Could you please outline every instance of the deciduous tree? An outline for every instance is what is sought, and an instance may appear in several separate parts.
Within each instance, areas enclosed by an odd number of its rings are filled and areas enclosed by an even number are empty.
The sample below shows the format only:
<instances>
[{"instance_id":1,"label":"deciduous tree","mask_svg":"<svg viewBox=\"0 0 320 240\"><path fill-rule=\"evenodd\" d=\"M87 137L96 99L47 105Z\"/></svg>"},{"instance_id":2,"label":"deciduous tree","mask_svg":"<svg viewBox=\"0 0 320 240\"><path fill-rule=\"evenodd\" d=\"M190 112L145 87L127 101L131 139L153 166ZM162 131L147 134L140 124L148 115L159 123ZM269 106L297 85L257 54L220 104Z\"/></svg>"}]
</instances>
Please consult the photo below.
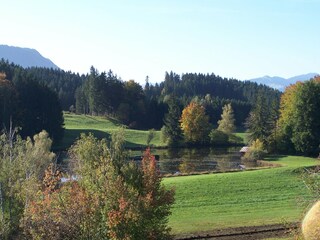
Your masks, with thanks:
<instances>
[{"instance_id":1,"label":"deciduous tree","mask_svg":"<svg viewBox=\"0 0 320 240\"><path fill-rule=\"evenodd\" d=\"M210 130L209 119L207 115L205 114L205 110L203 106L194 102L192 102L184 109L183 109L180 121L181 125L181 128L183 131L185 138L186 141L192 143L203 143L207 141L208 135Z\"/></svg>"},{"instance_id":2,"label":"deciduous tree","mask_svg":"<svg viewBox=\"0 0 320 240\"><path fill-rule=\"evenodd\" d=\"M234 121L235 123L235 121L232 107L230 103L223 107L223 112L221 116L221 120L218 121L218 130L228 134L231 134L235 129Z\"/></svg>"},{"instance_id":3,"label":"deciduous tree","mask_svg":"<svg viewBox=\"0 0 320 240\"><path fill-rule=\"evenodd\" d=\"M281 99L279 126L281 140L285 149L289 149L292 145L296 151L308 155L317 154L319 150L320 138L320 115L319 109L320 107L320 84L318 78L310 80L303 83L299 82L294 85L292 85L286 89Z\"/></svg>"},{"instance_id":4,"label":"deciduous tree","mask_svg":"<svg viewBox=\"0 0 320 240\"><path fill-rule=\"evenodd\" d=\"M1 135L0 140L0 193L1 191L0 206L1 211L0 214L0 235L1 239L6 239L11 237L13 232L19 230L19 225L24 209L28 207L31 200L37 191L45 170L46 168L54 158L55 154L50 151L52 141L48 138L48 134L44 131L34 136L33 139L22 140L21 137L15 135L15 131L11 130L6 134Z\"/></svg>"},{"instance_id":5,"label":"deciduous tree","mask_svg":"<svg viewBox=\"0 0 320 240\"><path fill-rule=\"evenodd\" d=\"M173 202L173 191L166 190L161 183L161 178L156 166L156 162L149 149L145 153L141 164L141 168L133 162L128 163L123 147L123 133L113 135L112 142L108 143L104 140L98 140L91 135L81 137L72 148L71 151L74 161L74 171L80 176L79 183L90 195L95 195L99 204L96 208L96 216L98 216L98 222L105 223L98 228L98 232L105 233L105 237L112 239L170 239L169 229L167 226L168 216L170 213L170 207Z\"/></svg>"}]
</instances>

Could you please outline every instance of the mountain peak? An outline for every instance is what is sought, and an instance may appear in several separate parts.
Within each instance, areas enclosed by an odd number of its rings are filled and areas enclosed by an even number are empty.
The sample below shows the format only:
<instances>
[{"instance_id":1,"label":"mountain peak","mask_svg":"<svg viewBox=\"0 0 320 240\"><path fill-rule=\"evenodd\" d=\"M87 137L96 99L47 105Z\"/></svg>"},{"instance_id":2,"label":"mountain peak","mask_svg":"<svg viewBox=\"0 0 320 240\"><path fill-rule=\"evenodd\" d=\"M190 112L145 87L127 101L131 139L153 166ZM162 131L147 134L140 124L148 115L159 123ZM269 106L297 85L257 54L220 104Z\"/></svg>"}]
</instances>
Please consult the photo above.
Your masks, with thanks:
<instances>
[{"instance_id":1,"label":"mountain peak","mask_svg":"<svg viewBox=\"0 0 320 240\"><path fill-rule=\"evenodd\" d=\"M284 78L277 76L271 77L267 75L264 76L259 78L249 79L247 80L250 81L255 82L259 84L263 84L279 90L282 91L288 86L297 82L298 81L305 81L310 79L320 74L316 73L307 73L309 74L304 74L288 78Z\"/></svg>"},{"instance_id":2,"label":"mountain peak","mask_svg":"<svg viewBox=\"0 0 320 240\"><path fill-rule=\"evenodd\" d=\"M58 69L60 68L51 61L51 60L44 57L36 50L35 49L18 47L5 45L0 45L0 59L2 58L9 61L21 66L25 68L30 67L42 67Z\"/></svg>"}]
</instances>

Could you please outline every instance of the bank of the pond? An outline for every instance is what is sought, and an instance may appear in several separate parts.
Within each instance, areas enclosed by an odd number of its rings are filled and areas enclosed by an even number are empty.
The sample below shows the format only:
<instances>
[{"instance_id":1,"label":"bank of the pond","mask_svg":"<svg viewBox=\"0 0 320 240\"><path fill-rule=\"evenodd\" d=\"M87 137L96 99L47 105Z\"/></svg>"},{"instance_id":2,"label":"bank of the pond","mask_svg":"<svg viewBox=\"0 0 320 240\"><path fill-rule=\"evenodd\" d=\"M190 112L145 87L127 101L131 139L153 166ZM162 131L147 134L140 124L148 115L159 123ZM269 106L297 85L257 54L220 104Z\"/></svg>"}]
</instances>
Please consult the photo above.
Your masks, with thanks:
<instances>
[{"instance_id":1,"label":"bank of the pond","mask_svg":"<svg viewBox=\"0 0 320 240\"><path fill-rule=\"evenodd\" d=\"M209 232L213 230L219 229L249 226L257 226L288 223L300 221L307 206L310 196L308 192L300 178L300 172L296 169L318 164L318 160L310 158L291 156L278 156L277 157L266 159L272 163L281 164L282 167L251 171L245 171L239 172L179 177L177 178L165 178L163 181L167 187L172 187L176 189L176 200L172 210L172 215L169 222L174 234L189 234L202 232Z\"/></svg>"}]
</instances>

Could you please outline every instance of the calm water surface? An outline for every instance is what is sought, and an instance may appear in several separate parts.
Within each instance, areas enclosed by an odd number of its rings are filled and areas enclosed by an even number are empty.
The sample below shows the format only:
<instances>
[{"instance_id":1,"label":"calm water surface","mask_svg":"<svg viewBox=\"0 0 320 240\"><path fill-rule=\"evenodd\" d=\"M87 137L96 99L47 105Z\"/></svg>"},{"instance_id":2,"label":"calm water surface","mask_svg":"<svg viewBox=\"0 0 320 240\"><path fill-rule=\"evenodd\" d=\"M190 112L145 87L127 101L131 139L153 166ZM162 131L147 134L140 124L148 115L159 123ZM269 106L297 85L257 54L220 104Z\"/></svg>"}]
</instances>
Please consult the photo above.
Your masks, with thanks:
<instances>
[{"instance_id":1,"label":"calm water surface","mask_svg":"<svg viewBox=\"0 0 320 240\"><path fill-rule=\"evenodd\" d=\"M250 162L242 162L241 157L239 151L241 147L232 147L230 148L191 148L169 149L160 149L152 150L152 154L156 155L158 160L158 166L161 173L168 174L195 172L214 171L219 172L223 172L231 170L240 169L251 167L256 167L256 163ZM142 151L131 151L130 156L134 156L137 160L141 154L142 156Z\"/></svg>"}]
</instances>

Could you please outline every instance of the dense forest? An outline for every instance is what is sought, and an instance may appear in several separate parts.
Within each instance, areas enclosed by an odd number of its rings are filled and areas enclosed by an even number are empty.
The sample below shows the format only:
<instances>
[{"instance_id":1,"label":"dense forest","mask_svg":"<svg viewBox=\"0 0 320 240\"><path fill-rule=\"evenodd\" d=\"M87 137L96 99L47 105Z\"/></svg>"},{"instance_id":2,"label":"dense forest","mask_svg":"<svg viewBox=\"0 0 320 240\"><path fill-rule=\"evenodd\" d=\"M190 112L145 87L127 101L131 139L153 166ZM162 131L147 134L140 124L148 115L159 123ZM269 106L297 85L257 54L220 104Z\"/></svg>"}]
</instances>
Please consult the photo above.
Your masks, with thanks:
<instances>
[{"instance_id":1,"label":"dense forest","mask_svg":"<svg viewBox=\"0 0 320 240\"><path fill-rule=\"evenodd\" d=\"M242 126L250 111L258 95L263 95L268 103L275 101L279 104L280 92L263 85L259 85L255 83L238 81L238 80L222 78L213 74L208 75L192 73L184 74L181 76L172 72L166 73L164 81L159 84L150 84L147 77L144 88L136 82L132 80L124 82L111 72L99 74L97 70L92 67L89 75L82 86L79 87L76 92L76 112L84 114L104 115L105 114L114 116L130 127L137 128L155 128L159 129L163 124L163 118L168 110L168 106L171 98L175 98L178 102L180 109L182 109L192 101L196 101L205 106L211 124L216 125L222 112L222 108L226 103L231 103L235 113L236 125Z\"/></svg>"},{"instance_id":2,"label":"dense forest","mask_svg":"<svg viewBox=\"0 0 320 240\"><path fill-rule=\"evenodd\" d=\"M163 126L165 116L170 108L173 98L181 112L192 100L204 106L211 125L216 126L222 113L223 106L230 103L234 112L235 125L239 127L244 126L245 121L253 107L258 96L263 96L267 104L274 102L279 106L280 92L269 87L246 81L223 78L214 74L188 73L180 75L173 72L166 72L164 81L160 83L150 84L147 76L144 87L134 80L124 81L111 71L98 73L100 72L92 66L88 75L81 75L61 70L34 67L25 69L1 59L0 64L0 72L4 73L7 80L17 88L23 88L22 82L31 82L39 87L51 89L59 99L62 110L74 112L81 114L104 115L115 117L130 128L143 129L159 129ZM21 90L18 96L39 96L39 94L31 93L31 90L25 91ZM31 135L36 132L27 133ZM60 104L50 104L51 106Z\"/></svg>"},{"instance_id":3,"label":"dense forest","mask_svg":"<svg viewBox=\"0 0 320 240\"><path fill-rule=\"evenodd\" d=\"M12 132L12 130L17 130L22 137L32 136L44 129L49 133L51 138L56 142L62 139L63 135L63 118L62 111L57 94L47 86L40 83L30 76L29 76L27 71L21 71L13 65L8 65L12 68L2 69L0 72L0 115L1 127L4 132Z\"/></svg>"},{"instance_id":4,"label":"dense forest","mask_svg":"<svg viewBox=\"0 0 320 240\"><path fill-rule=\"evenodd\" d=\"M6 75L8 80L12 80L14 83L17 78L22 77L34 80L43 85L47 86L51 89L58 94L61 106L63 110L69 110L70 106L75 104L75 100L74 96L76 88L80 86L85 80L86 76L73 73L69 71L68 72L61 70L55 69L34 67L25 69L19 66L9 62L2 59L0 62L0 72L4 72Z\"/></svg>"}]
</instances>

